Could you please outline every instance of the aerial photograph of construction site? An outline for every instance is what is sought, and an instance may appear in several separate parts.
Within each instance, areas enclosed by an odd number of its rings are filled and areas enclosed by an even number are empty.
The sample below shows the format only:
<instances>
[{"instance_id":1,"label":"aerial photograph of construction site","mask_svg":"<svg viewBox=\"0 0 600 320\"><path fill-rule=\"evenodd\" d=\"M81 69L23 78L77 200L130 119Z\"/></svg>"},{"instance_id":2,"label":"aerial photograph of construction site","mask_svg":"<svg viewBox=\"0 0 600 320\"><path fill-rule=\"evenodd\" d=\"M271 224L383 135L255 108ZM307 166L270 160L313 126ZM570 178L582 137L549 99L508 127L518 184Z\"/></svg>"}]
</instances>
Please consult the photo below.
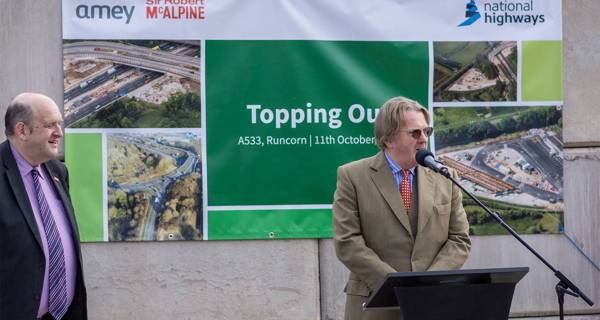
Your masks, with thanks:
<instances>
[{"instance_id":1,"label":"aerial photograph of construction site","mask_svg":"<svg viewBox=\"0 0 600 320\"><path fill-rule=\"evenodd\" d=\"M202 240L202 185L201 162L201 132L157 132L147 133L107 133L107 179L108 201L108 229L110 241L192 240Z\"/></svg>"},{"instance_id":2,"label":"aerial photograph of construction site","mask_svg":"<svg viewBox=\"0 0 600 320\"><path fill-rule=\"evenodd\" d=\"M504 42L434 42L433 49L434 53L433 94L433 102L499 101L517 101L517 43L512 41Z\"/></svg>"},{"instance_id":3,"label":"aerial photograph of construction site","mask_svg":"<svg viewBox=\"0 0 600 320\"><path fill-rule=\"evenodd\" d=\"M132 40L107 41L93 40L65 40L63 44L64 98L65 126L74 128L201 128L200 75L200 41Z\"/></svg>"},{"instance_id":4,"label":"aerial photograph of construction site","mask_svg":"<svg viewBox=\"0 0 600 320\"><path fill-rule=\"evenodd\" d=\"M437 158L447 166L455 169L461 177L460 183L477 196L492 210L500 213L504 220L518 232L525 234L562 232L564 204L563 199L563 165L562 116L561 107L543 106L539 107L434 107L435 147ZM463 195L463 204L467 212L472 234L479 235L504 233L504 229L473 202L468 196Z\"/></svg>"}]
</instances>

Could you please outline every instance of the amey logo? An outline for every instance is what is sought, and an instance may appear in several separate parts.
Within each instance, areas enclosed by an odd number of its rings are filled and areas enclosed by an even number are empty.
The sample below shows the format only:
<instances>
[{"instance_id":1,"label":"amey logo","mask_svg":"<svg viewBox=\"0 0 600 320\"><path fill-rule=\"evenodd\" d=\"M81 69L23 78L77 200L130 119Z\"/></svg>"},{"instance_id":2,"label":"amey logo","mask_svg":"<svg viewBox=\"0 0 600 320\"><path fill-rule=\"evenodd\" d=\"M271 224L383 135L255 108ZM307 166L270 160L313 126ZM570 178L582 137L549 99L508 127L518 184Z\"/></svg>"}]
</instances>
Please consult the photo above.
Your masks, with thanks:
<instances>
[{"instance_id":1,"label":"amey logo","mask_svg":"<svg viewBox=\"0 0 600 320\"><path fill-rule=\"evenodd\" d=\"M126 18L125 24L129 24L135 8L135 6L130 7L123 5L124 6L118 5L113 6L105 5L80 5L76 7L75 11L77 18L82 19L113 19L120 20Z\"/></svg>"},{"instance_id":2,"label":"amey logo","mask_svg":"<svg viewBox=\"0 0 600 320\"><path fill-rule=\"evenodd\" d=\"M459 26L459 27L471 25L481 17L476 4L474 0L470 0L466 5L466 11L465 16L467 19L457 26Z\"/></svg>"},{"instance_id":3,"label":"amey logo","mask_svg":"<svg viewBox=\"0 0 600 320\"><path fill-rule=\"evenodd\" d=\"M507 0L483 1L483 9L481 14L474 0L467 2L465 15L467 19L458 25L459 27L468 26L472 24L483 16L483 23L490 24L495 24L502 27L505 24L532 24L545 23L545 15L535 11L534 6L534 0L517 1L511 0Z\"/></svg>"}]
</instances>

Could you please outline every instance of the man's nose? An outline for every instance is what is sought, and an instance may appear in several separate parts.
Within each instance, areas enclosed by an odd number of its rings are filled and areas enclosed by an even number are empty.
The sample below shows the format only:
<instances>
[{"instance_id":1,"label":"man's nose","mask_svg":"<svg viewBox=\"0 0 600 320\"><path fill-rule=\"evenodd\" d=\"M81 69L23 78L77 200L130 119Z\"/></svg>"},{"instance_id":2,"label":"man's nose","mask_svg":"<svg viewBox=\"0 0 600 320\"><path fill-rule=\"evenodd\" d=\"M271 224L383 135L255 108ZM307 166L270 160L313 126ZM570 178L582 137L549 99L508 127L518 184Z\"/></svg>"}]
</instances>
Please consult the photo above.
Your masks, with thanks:
<instances>
[{"instance_id":1,"label":"man's nose","mask_svg":"<svg viewBox=\"0 0 600 320\"><path fill-rule=\"evenodd\" d=\"M53 133L55 136L62 137L63 135L63 130L61 125L57 125L54 130Z\"/></svg>"}]
</instances>

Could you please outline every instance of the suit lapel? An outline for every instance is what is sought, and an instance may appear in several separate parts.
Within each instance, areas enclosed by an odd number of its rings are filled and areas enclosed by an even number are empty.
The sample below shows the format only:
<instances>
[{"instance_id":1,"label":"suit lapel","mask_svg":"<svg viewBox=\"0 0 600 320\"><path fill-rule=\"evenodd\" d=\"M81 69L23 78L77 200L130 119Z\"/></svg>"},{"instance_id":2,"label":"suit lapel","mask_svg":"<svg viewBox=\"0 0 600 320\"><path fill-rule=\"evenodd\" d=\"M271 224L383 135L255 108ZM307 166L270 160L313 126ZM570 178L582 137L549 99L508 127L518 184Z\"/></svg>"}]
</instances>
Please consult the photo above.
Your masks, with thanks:
<instances>
[{"instance_id":1,"label":"suit lapel","mask_svg":"<svg viewBox=\"0 0 600 320\"><path fill-rule=\"evenodd\" d=\"M58 195L63 205L64 210L66 214L70 224L74 239L79 239L77 224L75 218L74 213L70 204L70 199L66 191L61 183L61 177L57 171L53 166L48 163L43 164L47 171L55 191Z\"/></svg>"},{"instance_id":2,"label":"suit lapel","mask_svg":"<svg viewBox=\"0 0 600 320\"><path fill-rule=\"evenodd\" d=\"M43 246L37 225L29 199L28 195L26 190L18 167L10 149L8 142L2 144L1 153L2 151L1 159L2 157L6 170L5 172L14 195L17 201L17 203L20 209L20 213L23 214L25 220L41 249L43 249Z\"/></svg>"},{"instance_id":3,"label":"suit lapel","mask_svg":"<svg viewBox=\"0 0 600 320\"><path fill-rule=\"evenodd\" d=\"M402 202L400 192L396 185L396 183L392 173L387 163L383 152L379 152L372 162L371 167L373 171L371 177L374 183L385 200L393 211L393 213L407 231L412 236L409 220Z\"/></svg>"},{"instance_id":4,"label":"suit lapel","mask_svg":"<svg viewBox=\"0 0 600 320\"><path fill-rule=\"evenodd\" d=\"M433 193L435 189L434 177L432 175L432 171L421 166L417 166L417 170L418 206L418 228L417 237L423 229L427 224L429 220L433 210L430 208L433 204Z\"/></svg>"}]
</instances>

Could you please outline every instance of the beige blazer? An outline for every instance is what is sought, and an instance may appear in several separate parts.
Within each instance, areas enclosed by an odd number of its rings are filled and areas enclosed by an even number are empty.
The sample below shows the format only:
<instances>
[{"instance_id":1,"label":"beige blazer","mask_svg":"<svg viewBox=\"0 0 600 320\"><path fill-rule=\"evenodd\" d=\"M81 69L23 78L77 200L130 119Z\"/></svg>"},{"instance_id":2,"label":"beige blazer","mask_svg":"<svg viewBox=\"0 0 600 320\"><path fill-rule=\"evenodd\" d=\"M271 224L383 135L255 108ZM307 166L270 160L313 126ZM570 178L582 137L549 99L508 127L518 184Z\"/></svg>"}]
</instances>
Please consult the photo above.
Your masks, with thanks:
<instances>
[{"instance_id":1,"label":"beige blazer","mask_svg":"<svg viewBox=\"0 0 600 320\"><path fill-rule=\"evenodd\" d=\"M333 212L333 223L334 243L337 256L351 272L345 291L348 296L368 297L389 272L419 271L456 269L461 267L467 259L471 244L468 234L469 227L466 215L462 205L462 193L449 180L425 167L417 166L418 210L418 226L416 238L412 234L408 217L393 175L382 151L374 156L349 163L338 168L337 177L337 188L334 195ZM359 306L347 306L351 299L347 299L346 310L360 310ZM452 171L452 176L457 177L456 172Z\"/></svg>"}]
</instances>

